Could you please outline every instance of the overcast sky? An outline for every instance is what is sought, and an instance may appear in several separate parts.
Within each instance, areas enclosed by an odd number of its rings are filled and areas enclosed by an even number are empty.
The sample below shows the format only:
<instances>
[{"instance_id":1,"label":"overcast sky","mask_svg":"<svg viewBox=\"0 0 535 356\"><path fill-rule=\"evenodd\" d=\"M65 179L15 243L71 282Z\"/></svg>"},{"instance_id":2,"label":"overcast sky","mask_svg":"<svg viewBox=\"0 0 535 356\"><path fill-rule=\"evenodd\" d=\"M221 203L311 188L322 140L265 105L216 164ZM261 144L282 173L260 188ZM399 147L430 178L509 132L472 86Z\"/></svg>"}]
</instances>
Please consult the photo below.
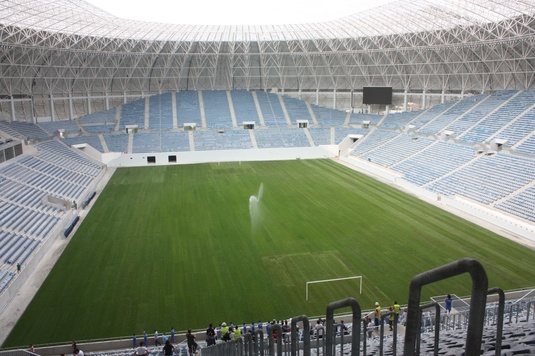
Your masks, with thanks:
<instances>
[{"instance_id":1,"label":"overcast sky","mask_svg":"<svg viewBox=\"0 0 535 356\"><path fill-rule=\"evenodd\" d=\"M145 0L86 0L94 5L116 16L129 19L178 24L198 24L241 25L292 24L328 21L388 3L394 0L257 0Z\"/></svg>"}]
</instances>

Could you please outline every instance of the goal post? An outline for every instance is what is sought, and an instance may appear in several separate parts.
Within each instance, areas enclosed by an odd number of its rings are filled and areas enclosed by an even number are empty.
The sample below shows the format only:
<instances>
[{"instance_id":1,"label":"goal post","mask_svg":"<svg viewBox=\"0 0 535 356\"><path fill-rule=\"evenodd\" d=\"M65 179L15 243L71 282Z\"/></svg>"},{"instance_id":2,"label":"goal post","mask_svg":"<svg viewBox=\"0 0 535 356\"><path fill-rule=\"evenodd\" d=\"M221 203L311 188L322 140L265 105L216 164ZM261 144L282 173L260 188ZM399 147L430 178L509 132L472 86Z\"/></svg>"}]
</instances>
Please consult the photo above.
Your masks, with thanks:
<instances>
[{"instance_id":1,"label":"goal post","mask_svg":"<svg viewBox=\"0 0 535 356\"><path fill-rule=\"evenodd\" d=\"M350 276L352 277L348 277L329 279L322 280L308 281L306 283L306 301L310 300L309 299L309 286L310 284L323 283L333 282L345 280L356 279L360 279L360 294L362 294L362 276Z\"/></svg>"}]
</instances>

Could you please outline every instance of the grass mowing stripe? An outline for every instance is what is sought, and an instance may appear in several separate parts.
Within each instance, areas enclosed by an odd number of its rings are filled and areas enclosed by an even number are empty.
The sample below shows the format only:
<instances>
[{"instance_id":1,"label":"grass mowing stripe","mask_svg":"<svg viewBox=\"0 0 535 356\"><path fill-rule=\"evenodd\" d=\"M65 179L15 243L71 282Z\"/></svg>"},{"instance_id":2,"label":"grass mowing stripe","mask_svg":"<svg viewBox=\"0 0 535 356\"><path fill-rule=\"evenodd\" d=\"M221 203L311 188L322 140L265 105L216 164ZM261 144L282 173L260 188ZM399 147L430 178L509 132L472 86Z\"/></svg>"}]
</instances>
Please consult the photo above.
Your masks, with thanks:
<instances>
[{"instance_id":1,"label":"grass mowing stripe","mask_svg":"<svg viewBox=\"0 0 535 356\"><path fill-rule=\"evenodd\" d=\"M480 260L488 271L490 284L506 289L530 286L535 279L533 264L535 251L523 247L426 203L329 160L301 160L301 161L233 163L118 169L84 221L40 290L4 344L10 346L132 335L143 331L196 328L204 328L208 323L231 322L238 323L285 318L300 314L312 316L324 314L326 302L319 297L305 303L304 288L306 280L364 275L363 294L358 296L350 283L325 288L325 294L332 292L339 297L356 296L364 308L371 308L376 300L387 306L395 299L405 304L410 279L416 274L462 257L471 257ZM423 298L443 293L470 294L469 277L457 278L424 288ZM259 207L259 216L253 229L249 213L249 197L258 194L261 183L265 189Z\"/></svg>"}]
</instances>

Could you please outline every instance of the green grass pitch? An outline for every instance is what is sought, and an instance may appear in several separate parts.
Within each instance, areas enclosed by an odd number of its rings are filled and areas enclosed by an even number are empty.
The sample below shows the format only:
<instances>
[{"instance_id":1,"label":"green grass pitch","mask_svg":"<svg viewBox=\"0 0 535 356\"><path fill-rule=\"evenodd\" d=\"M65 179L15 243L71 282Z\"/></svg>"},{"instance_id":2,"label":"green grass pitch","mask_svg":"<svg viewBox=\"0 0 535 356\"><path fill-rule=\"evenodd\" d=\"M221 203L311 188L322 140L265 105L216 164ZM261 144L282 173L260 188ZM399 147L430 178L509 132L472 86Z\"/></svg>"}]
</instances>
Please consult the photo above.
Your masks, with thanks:
<instances>
[{"instance_id":1,"label":"green grass pitch","mask_svg":"<svg viewBox=\"0 0 535 356\"><path fill-rule=\"evenodd\" d=\"M475 258L483 264L489 276L489 287L508 289L532 286L535 280L535 251L517 244L390 187L329 160L301 160L295 161L234 163L118 169L3 346L38 344L125 336L157 329L162 332L173 326L178 330L205 328L208 323L247 323L285 318L305 314L310 317L324 314L327 303L351 296L356 297L363 309L371 309L375 300L389 306L395 299L403 304L407 302L409 281L416 274L464 257ZM423 302L433 295L452 293L464 295L470 294L470 277L464 275L424 288ZM305 281L352 276L364 275L362 296L358 294L358 279L310 286L310 300L305 302ZM250 196L257 194L262 184L263 192L252 222L249 209Z\"/></svg>"}]
</instances>

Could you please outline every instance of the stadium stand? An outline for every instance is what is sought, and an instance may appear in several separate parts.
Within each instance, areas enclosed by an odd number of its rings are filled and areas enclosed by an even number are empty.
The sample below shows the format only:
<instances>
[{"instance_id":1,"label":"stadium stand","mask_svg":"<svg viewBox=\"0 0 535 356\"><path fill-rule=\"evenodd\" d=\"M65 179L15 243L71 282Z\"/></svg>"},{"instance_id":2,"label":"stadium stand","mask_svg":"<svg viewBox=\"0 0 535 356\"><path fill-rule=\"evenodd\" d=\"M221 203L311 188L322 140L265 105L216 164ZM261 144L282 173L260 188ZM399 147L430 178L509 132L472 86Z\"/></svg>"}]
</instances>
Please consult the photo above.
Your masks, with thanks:
<instances>
[{"instance_id":1,"label":"stadium stand","mask_svg":"<svg viewBox=\"0 0 535 356\"><path fill-rule=\"evenodd\" d=\"M64 130L65 134L79 133L80 129L74 120L62 120L60 121L56 121L40 122L39 125L42 129L50 135L50 136L57 135L59 130Z\"/></svg>"},{"instance_id":2,"label":"stadium stand","mask_svg":"<svg viewBox=\"0 0 535 356\"><path fill-rule=\"evenodd\" d=\"M120 127L123 131L127 125L137 125L140 129L145 127L145 100L146 99L143 98L124 104L121 108Z\"/></svg>"},{"instance_id":3,"label":"stadium stand","mask_svg":"<svg viewBox=\"0 0 535 356\"><path fill-rule=\"evenodd\" d=\"M168 92L157 95L151 96L149 99L149 127L153 130L169 130L173 128L173 120L172 99L173 93Z\"/></svg>"},{"instance_id":4,"label":"stadium stand","mask_svg":"<svg viewBox=\"0 0 535 356\"><path fill-rule=\"evenodd\" d=\"M285 126L287 125L283 109L282 108L277 94L268 93L263 91L256 91L257 98L263 117L265 126Z\"/></svg>"},{"instance_id":5,"label":"stadium stand","mask_svg":"<svg viewBox=\"0 0 535 356\"><path fill-rule=\"evenodd\" d=\"M221 90L217 90L213 91L203 91L202 94L204 106L204 110L206 117L207 127L212 128L229 128L233 127L231 115L227 95L227 91Z\"/></svg>"},{"instance_id":6,"label":"stadium stand","mask_svg":"<svg viewBox=\"0 0 535 356\"><path fill-rule=\"evenodd\" d=\"M248 130L238 129L239 130L233 129L222 132L214 131L195 131L194 133L195 151L216 150L243 149L248 149L252 148L252 145Z\"/></svg>"},{"instance_id":7,"label":"stadium stand","mask_svg":"<svg viewBox=\"0 0 535 356\"><path fill-rule=\"evenodd\" d=\"M254 121L259 127L260 125L258 114L254 100L253 95L251 91L237 90L233 90L231 93L232 100L236 118L239 127L243 121Z\"/></svg>"},{"instance_id":8,"label":"stadium stand","mask_svg":"<svg viewBox=\"0 0 535 356\"><path fill-rule=\"evenodd\" d=\"M341 126L345 124L347 113L344 111L338 110L334 110L330 108L322 107L313 104L309 104L314 114L319 125L326 126Z\"/></svg>"},{"instance_id":9,"label":"stadium stand","mask_svg":"<svg viewBox=\"0 0 535 356\"><path fill-rule=\"evenodd\" d=\"M85 136L81 136L67 137L62 140L66 144L70 146L72 145L81 144L88 144L97 150L102 153L104 153L104 149L102 145L102 143L98 135L83 135Z\"/></svg>"},{"instance_id":10,"label":"stadium stand","mask_svg":"<svg viewBox=\"0 0 535 356\"><path fill-rule=\"evenodd\" d=\"M200 111L200 105L199 101L198 92L194 91L181 91L176 93L177 118L178 122L178 126L181 127L186 123L196 123L198 127L202 127L202 123Z\"/></svg>"}]
</instances>

